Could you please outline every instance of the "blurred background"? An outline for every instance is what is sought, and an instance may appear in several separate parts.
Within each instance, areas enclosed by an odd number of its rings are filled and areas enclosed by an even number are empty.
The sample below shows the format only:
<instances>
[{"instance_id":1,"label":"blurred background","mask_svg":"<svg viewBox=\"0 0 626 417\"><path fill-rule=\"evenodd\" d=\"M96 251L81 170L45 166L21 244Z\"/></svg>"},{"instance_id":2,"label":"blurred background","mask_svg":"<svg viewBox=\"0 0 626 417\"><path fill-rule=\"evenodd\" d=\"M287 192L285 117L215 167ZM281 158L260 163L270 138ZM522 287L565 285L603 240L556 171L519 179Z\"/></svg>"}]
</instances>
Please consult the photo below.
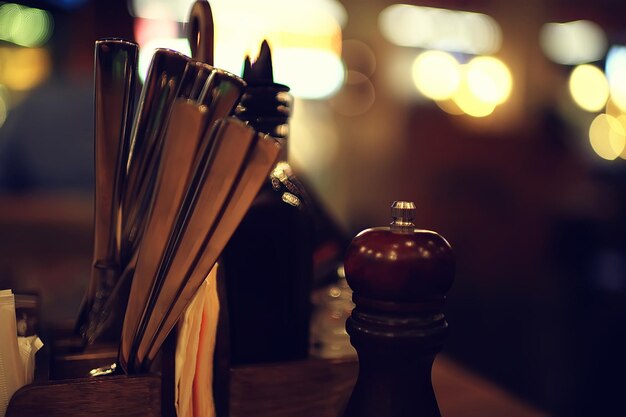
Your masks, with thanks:
<instances>
[{"instance_id":1,"label":"blurred background","mask_svg":"<svg viewBox=\"0 0 626 417\"><path fill-rule=\"evenodd\" d=\"M211 0L216 28L216 66L239 74L244 55L256 52L261 40L267 37L273 50L276 81L290 85L296 99L291 126L290 162L348 239L364 228L389 223L389 205L395 200L413 200L418 208L416 226L438 231L450 241L458 257L457 277L447 308L451 331L445 350L449 356L525 400L557 416L623 416L626 367L626 49L626 4L617 0L527 0L519 3L500 0L440 0L397 4L389 0L268 0L263 2ZM93 175L93 44L100 37L121 37L141 44L140 72L145 72L155 47L169 47L189 53L184 33L191 0L37 0L0 3L0 288L38 292L42 297L42 319L49 323L74 320L87 282L92 247Z\"/></svg>"}]
</instances>

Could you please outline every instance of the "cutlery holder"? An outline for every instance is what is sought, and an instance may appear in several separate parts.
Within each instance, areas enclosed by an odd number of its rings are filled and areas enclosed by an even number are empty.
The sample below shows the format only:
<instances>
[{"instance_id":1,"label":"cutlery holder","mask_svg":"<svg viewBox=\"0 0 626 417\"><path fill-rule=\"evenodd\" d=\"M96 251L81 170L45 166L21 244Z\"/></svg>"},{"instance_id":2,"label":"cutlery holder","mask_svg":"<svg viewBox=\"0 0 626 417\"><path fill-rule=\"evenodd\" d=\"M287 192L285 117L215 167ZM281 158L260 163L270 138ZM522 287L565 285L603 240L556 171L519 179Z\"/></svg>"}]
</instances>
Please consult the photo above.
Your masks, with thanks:
<instances>
[{"instance_id":1,"label":"cutlery holder","mask_svg":"<svg viewBox=\"0 0 626 417\"><path fill-rule=\"evenodd\" d=\"M90 370L103 365L115 362L117 355L117 346L109 345L95 345L82 352L76 352L76 337L59 336L51 338L37 356L37 368L34 382L19 389L11 398L5 417L64 416L109 416L113 415L123 417L139 416L156 417L175 417L173 377L174 367L174 340L173 336L164 344L161 365L161 372L138 375L120 375L116 374L94 377L88 377Z\"/></svg>"},{"instance_id":2,"label":"cutlery holder","mask_svg":"<svg viewBox=\"0 0 626 417\"><path fill-rule=\"evenodd\" d=\"M37 416L58 417L101 417L113 415L123 417L176 417L174 405L174 357L176 338L174 331L163 345L160 357L160 372L137 375L117 375L86 377L91 369L115 362L118 350L116 345L97 344L82 352L78 352L79 342L69 329L62 329L45 341L46 345L37 355L37 365L34 383L24 386L15 393L10 401L5 417L33 417ZM355 359L338 360L310 359L287 362L240 366L229 368L222 365L229 355L227 346L223 343L225 335L219 332L216 351L214 391L217 417L289 417L337 417L348 399L357 376L358 364Z\"/></svg>"}]
</instances>

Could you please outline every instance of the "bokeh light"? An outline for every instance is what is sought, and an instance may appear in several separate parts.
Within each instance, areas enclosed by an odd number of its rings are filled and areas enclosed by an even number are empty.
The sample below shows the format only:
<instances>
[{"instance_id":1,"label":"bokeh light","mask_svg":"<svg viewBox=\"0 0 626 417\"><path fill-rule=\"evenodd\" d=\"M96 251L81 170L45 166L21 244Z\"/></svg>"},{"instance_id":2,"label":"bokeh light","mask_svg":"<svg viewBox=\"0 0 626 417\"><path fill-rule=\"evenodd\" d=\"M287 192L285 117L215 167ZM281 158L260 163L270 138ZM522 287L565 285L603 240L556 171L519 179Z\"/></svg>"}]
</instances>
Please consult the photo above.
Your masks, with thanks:
<instances>
[{"instance_id":1,"label":"bokeh light","mask_svg":"<svg viewBox=\"0 0 626 417\"><path fill-rule=\"evenodd\" d=\"M587 63L602 59L607 49L607 36L601 27L597 24L588 20L579 20L575 21L562 23L548 23L543 26L540 33L540 42L542 49L548 58L557 63L567 65L573 65Z\"/></svg>"},{"instance_id":2,"label":"bokeh light","mask_svg":"<svg viewBox=\"0 0 626 417\"><path fill-rule=\"evenodd\" d=\"M291 87L291 93L297 97L313 99L320 99L334 95L339 89L343 83L345 75L343 63L339 56L327 50L306 48L278 48L273 52L274 68L274 75L276 80Z\"/></svg>"},{"instance_id":3,"label":"bokeh light","mask_svg":"<svg viewBox=\"0 0 626 417\"><path fill-rule=\"evenodd\" d=\"M589 137L591 146L597 155L606 160L613 160L622 154L626 145L626 131L618 119L612 116L605 114L599 114L592 122L589 129Z\"/></svg>"},{"instance_id":4,"label":"bokeh light","mask_svg":"<svg viewBox=\"0 0 626 417\"><path fill-rule=\"evenodd\" d=\"M176 22L164 20L159 20L136 18L134 21L134 31L135 41L142 47L147 43L155 39L173 39L178 38L179 30L178 25Z\"/></svg>"},{"instance_id":5,"label":"bokeh light","mask_svg":"<svg viewBox=\"0 0 626 417\"><path fill-rule=\"evenodd\" d=\"M493 113L496 107L496 103L485 101L476 95L470 86L467 77L463 77L458 89L456 91L452 98L455 104L466 114L470 116L479 118L488 116Z\"/></svg>"},{"instance_id":6,"label":"bokeh light","mask_svg":"<svg viewBox=\"0 0 626 417\"><path fill-rule=\"evenodd\" d=\"M501 29L497 22L490 16L478 13L402 4L394 4L386 8L380 13L378 21L380 31L387 40L396 45L429 49L435 49L472 54L490 54L499 50L501 43Z\"/></svg>"},{"instance_id":7,"label":"bokeh light","mask_svg":"<svg viewBox=\"0 0 626 417\"><path fill-rule=\"evenodd\" d=\"M420 92L425 96L434 100L444 100L450 98L458 88L461 80L461 75L458 61L450 54L443 51L427 51L418 55L412 65L412 78L415 85Z\"/></svg>"},{"instance_id":8,"label":"bokeh light","mask_svg":"<svg viewBox=\"0 0 626 417\"><path fill-rule=\"evenodd\" d=\"M189 44L186 38L156 38L145 43L140 49L138 63L138 73L142 81L145 80L153 56L156 49L161 48L165 48L175 50L190 57L191 53Z\"/></svg>"},{"instance_id":9,"label":"bokeh light","mask_svg":"<svg viewBox=\"0 0 626 417\"><path fill-rule=\"evenodd\" d=\"M606 58L605 70L609 85L612 100L622 111L626 111L626 46L615 45L610 48Z\"/></svg>"},{"instance_id":10,"label":"bokeh light","mask_svg":"<svg viewBox=\"0 0 626 417\"><path fill-rule=\"evenodd\" d=\"M584 64L576 67L572 72L569 79L569 87L570 93L576 104L586 111L592 112L596 112L603 109L609 97L609 85L607 79L602 70L592 65Z\"/></svg>"},{"instance_id":11,"label":"bokeh light","mask_svg":"<svg viewBox=\"0 0 626 417\"><path fill-rule=\"evenodd\" d=\"M14 48L4 47L0 49L0 62L10 62L12 65L0 65L0 84L5 85L9 90L24 91L29 90L38 85L46 79L50 73L51 69L51 61L48 51L43 48Z\"/></svg>"},{"instance_id":12,"label":"bokeh light","mask_svg":"<svg viewBox=\"0 0 626 417\"><path fill-rule=\"evenodd\" d=\"M468 86L474 95L482 101L487 103L498 104L504 103L510 95L512 88L512 77L507 65L497 58L484 56L473 58L467 65L467 71L466 73Z\"/></svg>"},{"instance_id":13,"label":"bokeh light","mask_svg":"<svg viewBox=\"0 0 626 417\"><path fill-rule=\"evenodd\" d=\"M615 102L612 96L611 95L607 101L604 112L612 116L617 117L624 113L623 112L620 108Z\"/></svg>"},{"instance_id":14,"label":"bokeh light","mask_svg":"<svg viewBox=\"0 0 626 417\"><path fill-rule=\"evenodd\" d=\"M248 54L254 60L263 39L269 40L273 55L276 81L290 86L295 97L314 99L325 98L338 91L346 75L341 60L341 27L347 20L345 9L337 0L319 0L303 2L295 2L288 0L270 0L263 2L248 0L231 1L213 0L211 6L215 28L215 66L240 75L244 58ZM157 38L161 39L158 46L165 47L164 43L177 44L185 36L178 23L187 20L193 0L132 0L132 12L137 18L150 19L160 23L144 23L136 25L136 37L142 49L146 49L142 42L150 43L152 50ZM169 26L166 33L158 33L164 29L157 27L169 17ZM188 48L169 46L188 55ZM171 28L175 28L178 33L173 37Z\"/></svg>"},{"instance_id":15,"label":"bokeh light","mask_svg":"<svg viewBox=\"0 0 626 417\"><path fill-rule=\"evenodd\" d=\"M621 125L624 132L626 132L626 115L622 114L618 116L617 119ZM619 156L622 159L626 159L626 145L624 145L624 147L622 151Z\"/></svg>"},{"instance_id":16,"label":"bokeh light","mask_svg":"<svg viewBox=\"0 0 626 417\"><path fill-rule=\"evenodd\" d=\"M0 39L12 43L22 46L33 47L43 45L50 38L53 28L53 20L49 12L40 9L28 7L12 3L0 4Z\"/></svg>"}]
</instances>

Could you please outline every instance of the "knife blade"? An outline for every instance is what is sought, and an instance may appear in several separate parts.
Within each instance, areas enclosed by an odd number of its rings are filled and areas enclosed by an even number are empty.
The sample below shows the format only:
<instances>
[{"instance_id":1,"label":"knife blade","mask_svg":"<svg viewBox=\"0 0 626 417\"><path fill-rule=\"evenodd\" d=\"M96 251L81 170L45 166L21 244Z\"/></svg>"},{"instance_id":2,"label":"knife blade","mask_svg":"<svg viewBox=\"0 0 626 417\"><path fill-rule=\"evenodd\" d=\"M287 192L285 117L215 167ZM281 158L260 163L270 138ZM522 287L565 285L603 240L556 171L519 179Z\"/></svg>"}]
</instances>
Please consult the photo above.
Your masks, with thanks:
<instances>
[{"instance_id":1,"label":"knife blade","mask_svg":"<svg viewBox=\"0 0 626 417\"><path fill-rule=\"evenodd\" d=\"M189 58L175 51L164 49L156 49L141 95L131 137L131 142L127 168L127 181L122 200L121 237L121 260L123 267L130 260L141 238L150 204L156 178L164 135L173 103L177 96L179 85Z\"/></svg>"},{"instance_id":2,"label":"knife blade","mask_svg":"<svg viewBox=\"0 0 626 417\"><path fill-rule=\"evenodd\" d=\"M186 238L190 241L205 235L201 245L195 245L198 251L190 254L180 250L180 261L173 261L182 267L171 266L168 278L173 277L169 283L168 294L164 293L155 308L151 319L158 322L150 325L151 331L145 334L140 357L143 357L142 369L148 369L167 336L216 262L223 249L241 221L279 157L281 145L277 140L267 135L257 134L255 141L227 201L218 218L208 232L202 231L199 235L189 234Z\"/></svg>"},{"instance_id":3,"label":"knife blade","mask_svg":"<svg viewBox=\"0 0 626 417\"><path fill-rule=\"evenodd\" d=\"M164 140L162 159L156 181L153 204L147 216L147 225L144 237L140 247L124 320L121 340L122 358L130 358L130 343L134 338L148 303L151 289L162 257L165 252L171 231L184 196L186 184L191 173L191 165L202 137L201 133L207 116L206 109L184 99L178 99L174 104Z\"/></svg>"},{"instance_id":4,"label":"knife blade","mask_svg":"<svg viewBox=\"0 0 626 417\"><path fill-rule=\"evenodd\" d=\"M117 229L120 201L125 178L124 169L128 156L132 118L134 110L134 97L137 73L138 47L136 43L120 39L102 39L95 42L94 63L95 119L94 143L95 167L94 244L90 282L76 325L79 333L83 335L91 320L106 300L120 273L119 240Z\"/></svg>"},{"instance_id":5,"label":"knife blade","mask_svg":"<svg viewBox=\"0 0 626 417\"><path fill-rule=\"evenodd\" d=\"M163 264L157 279L157 288L154 294L149 313L145 315L144 327L138 332L135 340L136 358L133 368L140 369L146 349L146 344L142 342L147 334L150 339L155 323L159 321L160 313L159 306L168 303L158 300L166 300L176 292L176 283L184 274L186 266L202 244L204 235L212 226L220 212L231 190L254 138L254 131L243 123L235 119L223 119L218 122L212 130L213 136L213 147L204 154L187 194L184 209L179 215L178 235L172 241L175 253L170 264Z\"/></svg>"}]
</instances>

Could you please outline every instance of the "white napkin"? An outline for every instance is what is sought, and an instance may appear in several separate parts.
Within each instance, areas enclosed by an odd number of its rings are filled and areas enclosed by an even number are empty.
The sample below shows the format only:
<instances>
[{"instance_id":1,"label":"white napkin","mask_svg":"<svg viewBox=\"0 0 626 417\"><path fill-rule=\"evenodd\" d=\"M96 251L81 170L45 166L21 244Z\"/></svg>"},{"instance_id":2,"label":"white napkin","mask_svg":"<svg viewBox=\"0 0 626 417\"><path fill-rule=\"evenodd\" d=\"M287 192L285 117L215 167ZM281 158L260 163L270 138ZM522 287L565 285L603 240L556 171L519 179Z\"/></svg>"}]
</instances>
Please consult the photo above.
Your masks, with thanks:
<instances>
[{"instance_id":1,"label":"white napkin","mask_svg":"<svg viewBox=\"0 0 626 417\"><path fill-rule=\"evenodd\" d=\"M17 331L14 294L9 290L0 290L0 416L4 416L10 400L14 393L23 386L32 382L34 376L35 362L35 353L44 345L37 336L23 337L17 337Z\"/></svg>"}]
</instances>

